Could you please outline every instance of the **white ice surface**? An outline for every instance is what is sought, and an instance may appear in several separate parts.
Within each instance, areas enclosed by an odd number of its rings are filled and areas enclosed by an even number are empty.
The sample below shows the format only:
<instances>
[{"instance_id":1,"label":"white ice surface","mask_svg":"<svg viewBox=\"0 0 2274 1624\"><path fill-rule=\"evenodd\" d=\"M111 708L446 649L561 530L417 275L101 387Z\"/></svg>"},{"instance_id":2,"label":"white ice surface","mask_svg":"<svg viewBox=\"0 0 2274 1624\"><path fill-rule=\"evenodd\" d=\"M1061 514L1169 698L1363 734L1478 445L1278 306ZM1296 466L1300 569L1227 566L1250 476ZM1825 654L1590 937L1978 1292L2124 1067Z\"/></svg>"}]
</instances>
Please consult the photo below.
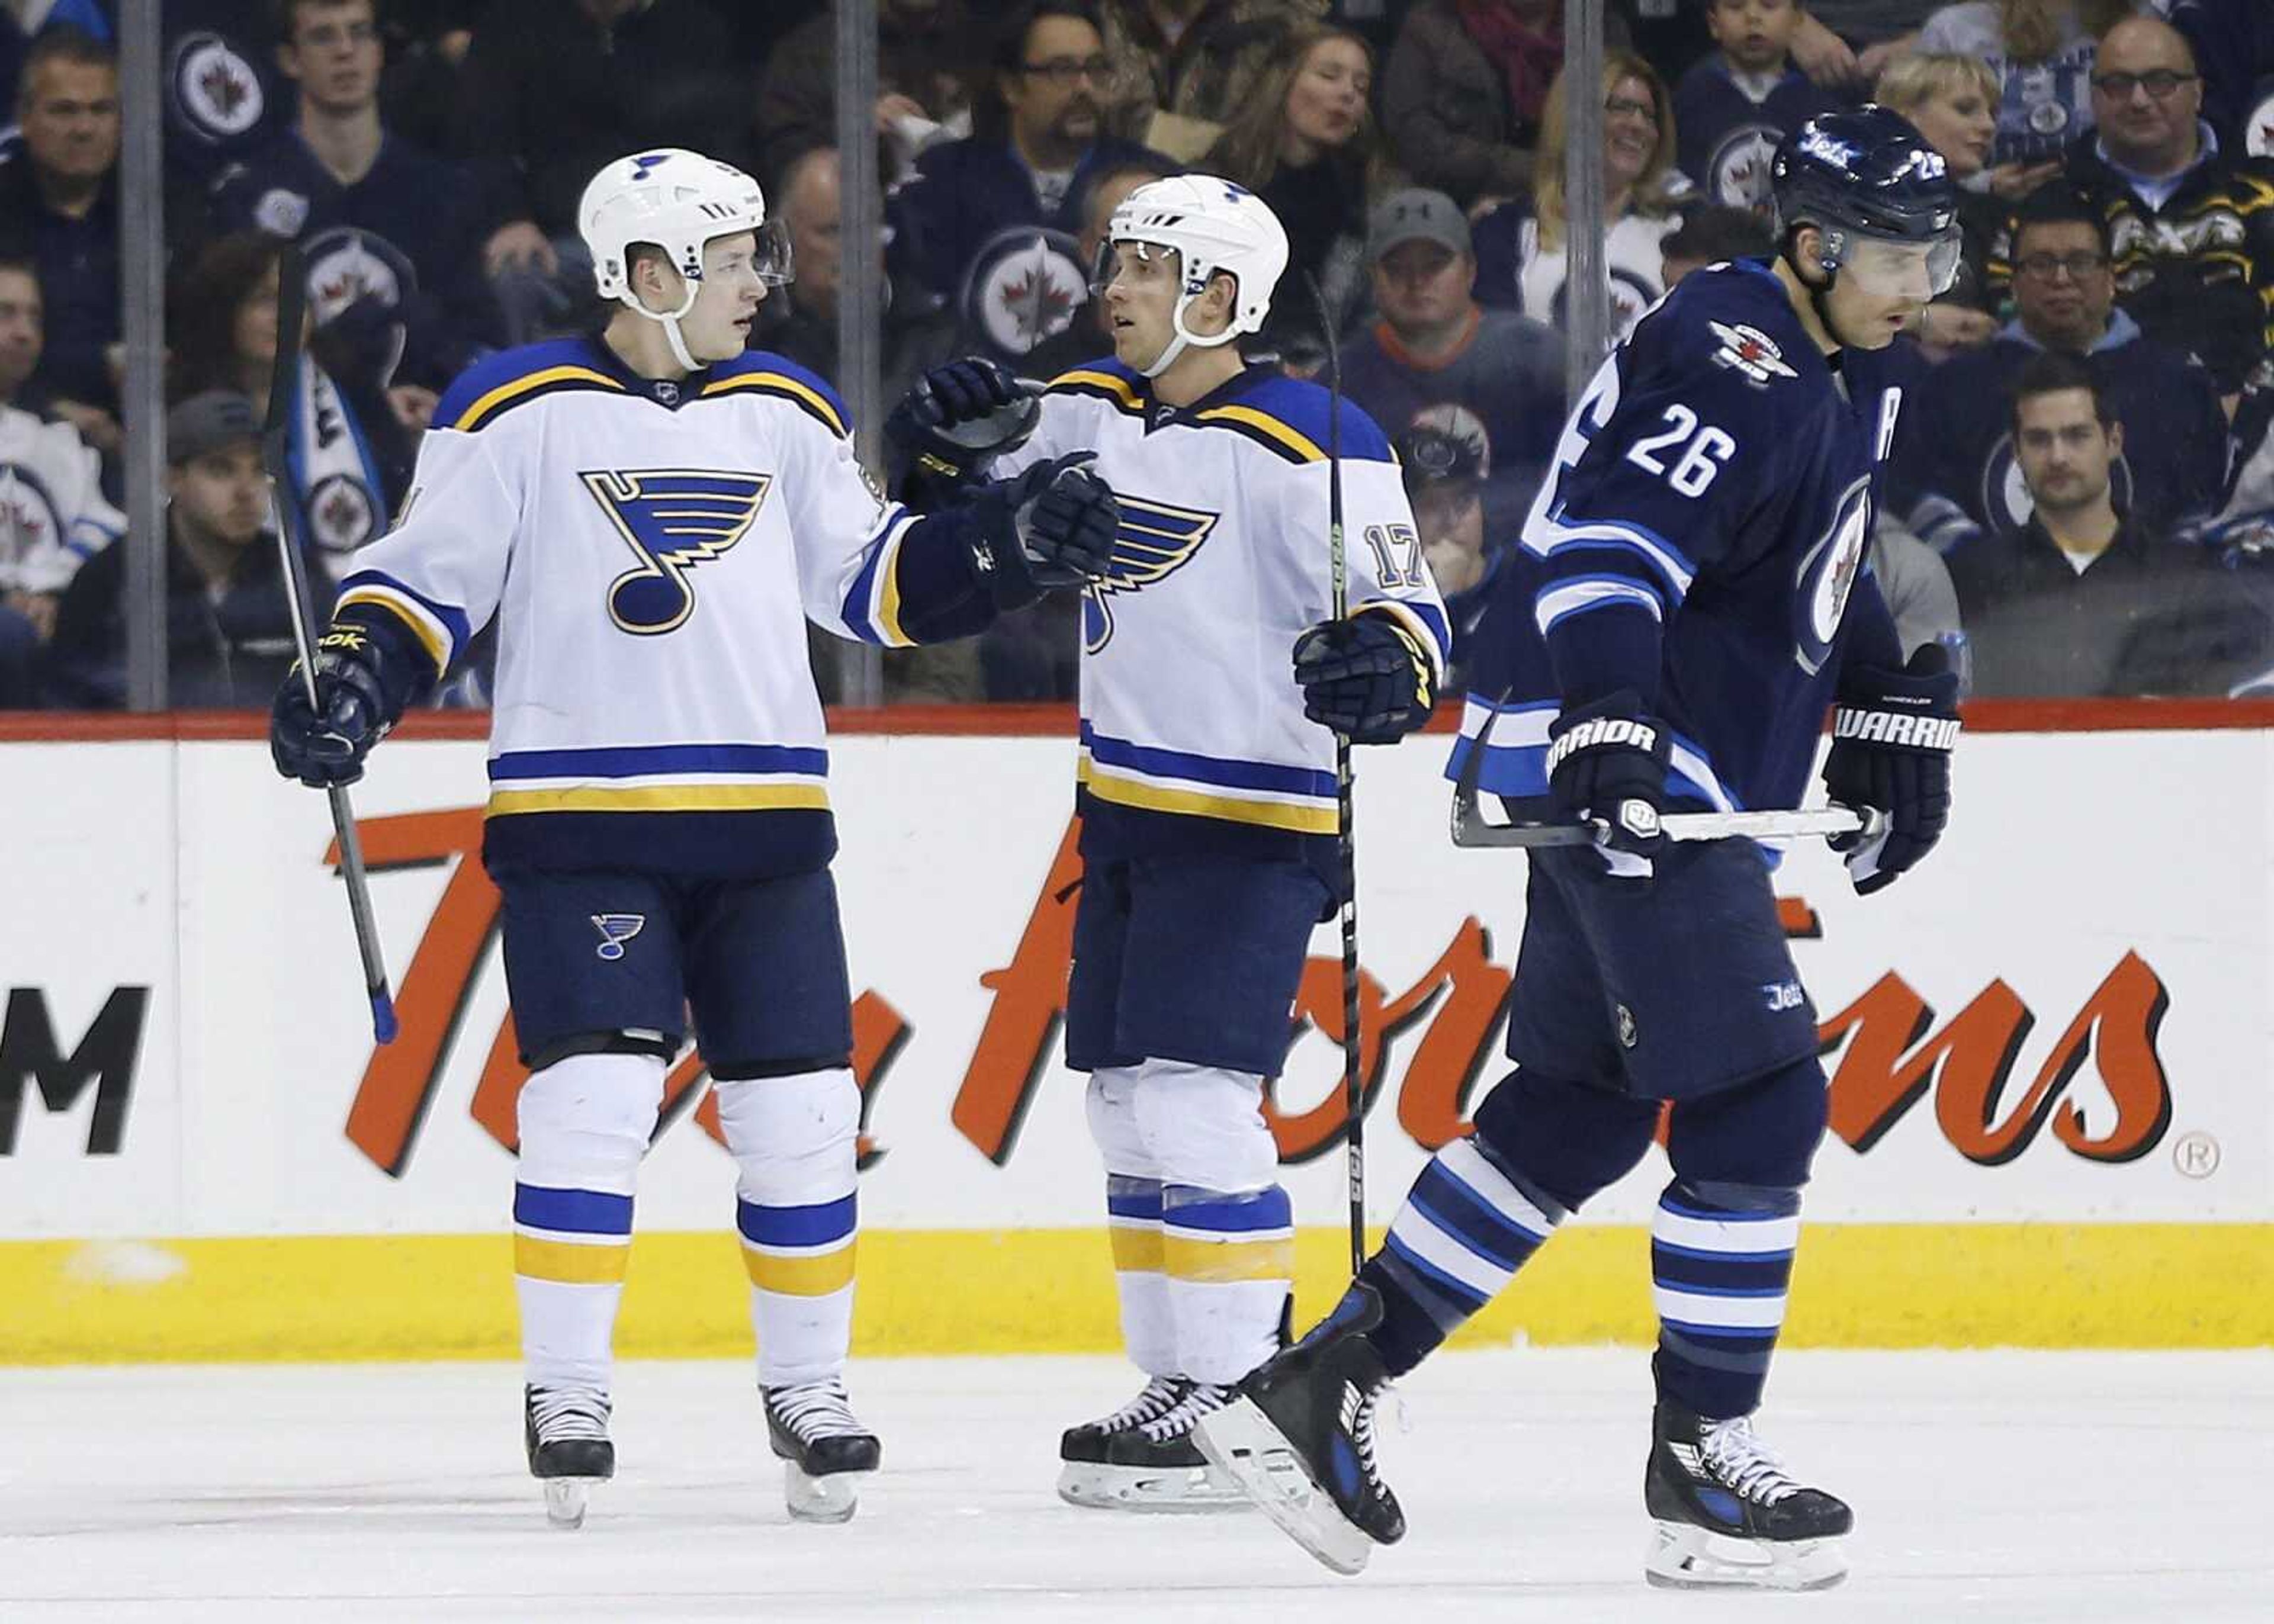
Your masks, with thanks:
<instances>
[{"instance_id":1,"label":"white ice surface","mask_svg":"<svg viewBox=\"0 0 2274 1624\"><path fill-rule=\"evenodd\" d=\"M1412 1529L1357 1580L1337 1580L1254 1516L1141 1519L1065 1507L1052 1495L1056 1429L1126 1397L1126 1368L1103 1358L864 1362L853 1372L856 1403L885 1440L885 1466L848 1527L789 1525L745 1365L641 1363L621 1372L615 1433L623 1468L577 1534L550 1531L520 1459L518 1372L502 1365L0 1371L0 1621L456 1624L472 1620L1243 1620L1399 1624L1441 1620L1722 1621L2273 1620L2274 1354L1787 1354L1761 1426L1803 1474L1851 1500L1859 1514L1847 1585L1807 1598L1653 1592L1639 1577L1648 1362L1633 1350L1445 1354L1405 1384L1406 1432L1390 1417L1382 1452Z\"/></svg>"}]
</instances>

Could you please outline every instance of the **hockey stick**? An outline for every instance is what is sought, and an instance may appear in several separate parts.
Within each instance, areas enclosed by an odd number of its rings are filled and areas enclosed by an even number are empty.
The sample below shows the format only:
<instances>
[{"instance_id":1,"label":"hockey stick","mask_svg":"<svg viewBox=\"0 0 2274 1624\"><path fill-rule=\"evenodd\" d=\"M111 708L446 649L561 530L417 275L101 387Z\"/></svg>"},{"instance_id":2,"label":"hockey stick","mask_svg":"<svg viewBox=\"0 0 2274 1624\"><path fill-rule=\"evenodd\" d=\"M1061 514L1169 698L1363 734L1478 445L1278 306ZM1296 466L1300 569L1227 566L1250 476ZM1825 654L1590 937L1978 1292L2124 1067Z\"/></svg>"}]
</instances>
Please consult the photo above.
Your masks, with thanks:
<instances>
[{"instance_id":1,"label":"hockey stick","mask_svg":"<svg viewBox=\"0 0 2274 1624\"><path fill-rule=\"evenodd\" d=\"M1348 1178L1348 1221L1352 1278L1356 1278L1365 1260L1364 1091L1361 1074L1362 1049L1359 1019L1359 972L1352 759L1349 738L1337 732L1335 738L1337 792L1337 834L1343 898L1340 911L1344 1075ZM1328 439L1331 615L1337 623L1348 616L1348 600L1340 432L1342 396L1338 344L1329 307L1316 276L1306 271L1305 279L1320 319L1325 343L1330 402Z\"/></svg>"},{"instance_id":2,"label":"hockey stick","mask_svg":"<svg viewBox=\"0 0 2274 1624\"><path fill-rule=\"evenodd\" d=\"M260 447L278 522L278 543L292 610L292 629L297 672L312 711L320 715L309 635L313 619L312 595L295 530L286 448L287 417L297 387L305 301L305 274L297 245L286 244L278 259L277 333L267 414ZM371 902L358 830L346 786L329 786L328 796L370 1005L375 1042L385 1046L396 1037L397 1021Z\"/></svg>"},{"instance_id":3,"label":"hockey stick","mask_svg":"<svg viewBox=\"0 0 2274 1624\"><path fill-rule=\"evenodd\" d=\"M1703 841L1734 837L1765 838L1861 833L1867 842L1886 828L1886 815L1875 809L1856 810L1837 805L1822 808L1665 814L1660 822L1666 838L1675 841ZM1451 827L1453 845L1462 847L1567 847L1600 844L1607 830L1600 819L1577 823L1493 823L1483 814L1478 789L1487 742L1499 712L1489 714L1473 742L1456 784Z\"/></svg>"}]
</instances>

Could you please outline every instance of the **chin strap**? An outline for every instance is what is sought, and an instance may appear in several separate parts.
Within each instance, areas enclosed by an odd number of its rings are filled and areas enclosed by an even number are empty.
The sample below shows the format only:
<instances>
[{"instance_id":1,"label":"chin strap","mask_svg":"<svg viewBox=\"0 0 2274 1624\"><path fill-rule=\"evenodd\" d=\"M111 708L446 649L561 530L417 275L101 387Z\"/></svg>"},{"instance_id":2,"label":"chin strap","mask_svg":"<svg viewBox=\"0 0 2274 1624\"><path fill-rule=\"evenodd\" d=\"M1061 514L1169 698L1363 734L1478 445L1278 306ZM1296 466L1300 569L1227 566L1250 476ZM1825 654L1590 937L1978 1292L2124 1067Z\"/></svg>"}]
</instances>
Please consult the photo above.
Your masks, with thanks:
<instances>
[{"instance_id":1,"label":"chin strap","mask_svg":"<svg viewBox=\"0 0 2274 1624\"><path fill-rule=\"evenodd\" d=\"M1180 295L1172 312L1172 337L1154 362L1140 370L1147 379L1156 378L1167 370L1189 345L1202 348L1215 348L1231 342L1239 335L1229 322L1223 332L1211 335L1198 335L1186 328L1184 319L1186 311L1197 294L1185 293Z\"/></svg>"},{"instance_id":2,"label":"chin strap","mask_svg":"<svg viewBox=\"0 0 2274 1624\"><path fill-rule=\"evenodd\" d=\"M686 345L681 332L681 320L690 312L701 291L699 278L686 278L687 292L684 301L677 311L659 313L644 306L635 293L629 289L618 297L626 307L662 326L669 347L677 363L691 372L701 370L702 365L694 358Z\"/></svg>"},{"instance_id":3,"label":"chin strap","mask_svg":"<svg viewBox=\"0 0 2274 1624\"><path fill-rule=\"evenodd\" d=\"M1791 267L1807 290L1811 305L1824 330L1844 350L1848 342L1835 324L1827 299L1838 278L1839 267L1836 264L1818 266L1824 279L1820 285L1811 280L1793 251L1798 231L1796 228L1787 231L1780 255Z\"/></svg>"}]
</instances>

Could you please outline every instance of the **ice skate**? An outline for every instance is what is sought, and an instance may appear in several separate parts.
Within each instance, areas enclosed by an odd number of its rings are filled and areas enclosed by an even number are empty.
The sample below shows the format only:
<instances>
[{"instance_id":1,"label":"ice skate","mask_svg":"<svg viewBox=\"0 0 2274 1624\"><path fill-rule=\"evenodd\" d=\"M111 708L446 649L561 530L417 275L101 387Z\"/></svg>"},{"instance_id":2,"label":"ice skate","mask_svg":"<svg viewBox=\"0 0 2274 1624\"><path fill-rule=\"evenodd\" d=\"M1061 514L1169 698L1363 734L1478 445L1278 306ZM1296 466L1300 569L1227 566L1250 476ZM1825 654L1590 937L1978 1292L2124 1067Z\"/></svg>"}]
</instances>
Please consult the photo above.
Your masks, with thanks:
<instances>
[{"instance_id":1,"label":"ice skate","mask_svg":"<svg viewBox=\"0 0 2274 1624\"><path fill-rule=\"evenodd\" d=\"M582 1527L591 1484L613 1477L614 1459L607 1428L612 1406L608 1395L596 1389L578 1387L544 1388L528 1385L525 1388L525 1446L531 1473L543 1484L548 1521L554 1526L572 1530Z\"/></svg>"},{"instance_id":2,"label":"ice skate","mask_svg":"<svg viewBox=\"0 0 2274 1624\"><path fill-rule=\"evenodd\" d=\"M1198 1420L1193 1435L1206 1458L1228 1474L1275 1524L1329 1568L1349 1575L1363 1570L1373 1545L1393 1544L1404 1536L1405 1523L1395 1497L1376 1473L1373 1406L1388 1379L1378 1352L1362 1334L1381 1322L1381 1302L1370 1286L1354 1282L1334 1313L1299 1343L1266 1363L1240 1383L1229 1404Z\"/></svg>"},{"instance_id":3,"label":"ice skate","mask_svg":"<svg viewBox=\"0 0 2274 1624\"><path fill-rule=\"evenodd\" d=\"M1246 1501L1231 1479L1209 1464L1191 1439L1192 1426L1200 1416L1220 1407L1233 1389L1193 1383L1181 1378L1154 1377L1136 1396L1104 1418L1066 1430L1062 1438L1058 1494L1070 1504L1087 1507L1156 1513L1205 1512L1245 1508Z\"/></svg>"},{"instance_id":4,"label":"ice skate","mask_svg":"<svg viewBox=\"0 0 2274 1624\"><path fill-rule=\"evenodd\" d=\"M1708 1422L1663 1399L1654 1414L1654 1436L1645 1475L1645 1504L1655 1523L1645 1572L1653 1585L1675 1588L1752 1588L1799 1590L1826 1589L1845 1578L1848 1567L1837 1540L1853 1528L1851 1508L1832 1495L1794 1481L1776 1455L1756 1438L1749 1417Z\"/></svg>"},{"instance_id":5,"label":"ice skate","mask_svg":"<svg viewBox=\"0 0 2274 1624\"><path fill-rule=\"evenodd\" d=\"M785 1462L786 1503L791 1516L802 1521L831 1523L847 1522L857 1509L859 1477L877 1470L881 1459L880 1441L853 1416L841 1379L834 1378L763 1390L772 1450Z\"/></svg>"}]
</instances>

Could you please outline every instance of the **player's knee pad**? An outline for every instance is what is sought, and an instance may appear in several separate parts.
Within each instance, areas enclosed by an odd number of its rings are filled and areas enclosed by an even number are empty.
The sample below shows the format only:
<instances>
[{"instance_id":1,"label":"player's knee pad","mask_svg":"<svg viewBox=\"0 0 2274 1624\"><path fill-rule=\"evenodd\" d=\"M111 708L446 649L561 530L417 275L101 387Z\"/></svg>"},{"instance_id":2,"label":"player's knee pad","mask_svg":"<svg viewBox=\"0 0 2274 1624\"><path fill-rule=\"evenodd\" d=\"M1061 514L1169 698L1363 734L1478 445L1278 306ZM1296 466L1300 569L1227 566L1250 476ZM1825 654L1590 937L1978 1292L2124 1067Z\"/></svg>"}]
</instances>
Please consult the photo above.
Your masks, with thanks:
<instances>
[{"instance_id":1,"label":"player's knee pad","mask_svg":"<svg viewBox=\"0 0 2274 1624\"><path fill-rule=\"evenodd\" d=\"M1167 1061L1148 1060L1139 1068L1134 1094L1136 1123L1161 1181L1230 1193L1264 1189L1277 1181L1278 1156L1276 1142L1261 1113L1263 1079L1254 1074Z\"/></svg>"},{"instance_id":2,"label":"player's knee pad","mask_svg":"<svg viewBox=\"0 0 2274 1624\"><path fill-rule=\"evenodd\" d=\"M1822 1067L1812 1056L1747 1084L1677 1103L1671 1117L1668 1144L1669 1159L1679 1179L1694 1186L1725 1184L1790 1190L1804 1184L1827 1121L1828 1095Z\"/></svg>"},{"instance_id":3,"label":"player's knee pad","mask_svg":"<svg viewBox=\"0 0 2274 1624\"><path fill-rule=\"evenodd\" d=\"M1585 1200L1630 1171L1649 1148L1658 1116L1658 1104L1602 1088L1551 1079L1528 1067L1511 1071L1487 1095L1475 1113L1475 1136L1494 1158L1569 1210L1577 1210Z\"/></svg>"},{"instance_id":4,"label":"player's knee pad","mask_svg":"<svg viewBox=\"0 0 2274 1624\"><path fill-rule=\"evenodd\" d=\"M746 1200L769 1207L808 1206L839 1200L851 1192L855 1178L860 1107L860 1092L849 1069L835 1068L786 1076L715 1083L721 1128L740 1169L739 1192Z\"/></svg>"},{"instance_id":5,"label":"player's knee pad","mask_svg":"<svg viewBox=\"0 0 2274 1624\"><path fill-rule=\"evenodd\" d=\"M1130 1067L1099 1067L1091 1072L1086 1094L1086 1109L1089 1130L1109 1174L1126 1177L1157 1181L1161 1176L1140 1124L1137 1109L1139 1071Z\"/></svg>"},{"instance_id":6,"label":"player's knee pad","mask_svg":"<svg viewBox=\"0 0 2274 1624\"><path fill-rule=\"evenodd\" d=\"M519 1151L518 1181L525 1185L632 1194L638 1168L653 1133L666 1073L665 1062L652 1055L591 1052L566 1057L533 1073L521 1087L516 1108Z\"/></svg>"}]
</instances>

